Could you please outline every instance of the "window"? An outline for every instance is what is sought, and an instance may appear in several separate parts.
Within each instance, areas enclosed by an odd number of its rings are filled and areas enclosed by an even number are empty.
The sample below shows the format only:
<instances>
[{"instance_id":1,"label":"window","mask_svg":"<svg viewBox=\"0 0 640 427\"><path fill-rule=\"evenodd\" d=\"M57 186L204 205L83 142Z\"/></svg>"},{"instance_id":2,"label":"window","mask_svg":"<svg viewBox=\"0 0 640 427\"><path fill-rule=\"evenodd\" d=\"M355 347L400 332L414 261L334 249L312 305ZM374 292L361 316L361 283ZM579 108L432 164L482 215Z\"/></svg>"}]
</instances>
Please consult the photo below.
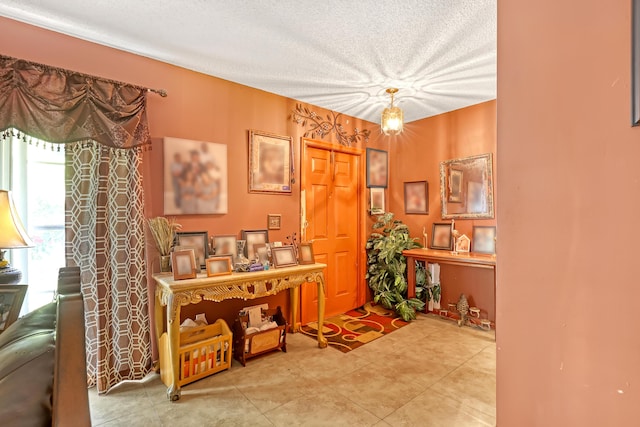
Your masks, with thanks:
<instances>
[{"instance_id":1,"label":"window","mask_svg":"<svg viewBox=\"0 0 640 427\"><path fill-rule=\"evenodd\" d=\"M32 141L31 145L13 137L0 142L3 146L0 152L1 162L4 171L1 177L2 188L12 190L19 214L27 231L34 243L34 248L12 250L7 252L13 265L22 270L23 276L21 282L30 285L22 309L22 314L29 312L51 301L57 286L58 268L65 266L65 233L64 229L65 211L64 151L47 143Z\"/></svg>"}]
</instances>

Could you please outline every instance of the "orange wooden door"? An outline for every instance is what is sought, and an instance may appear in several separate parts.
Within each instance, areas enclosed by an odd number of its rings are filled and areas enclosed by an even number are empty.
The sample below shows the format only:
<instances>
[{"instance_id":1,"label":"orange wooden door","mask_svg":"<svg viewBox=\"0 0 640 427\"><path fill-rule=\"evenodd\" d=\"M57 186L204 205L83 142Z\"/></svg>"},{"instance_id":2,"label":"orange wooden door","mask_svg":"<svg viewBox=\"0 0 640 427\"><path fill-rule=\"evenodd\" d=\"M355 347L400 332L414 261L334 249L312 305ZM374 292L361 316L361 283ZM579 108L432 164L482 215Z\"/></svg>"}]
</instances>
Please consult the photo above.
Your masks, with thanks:
<instances>
[{"instance_id":1,"label":"orange wooden door","mask_svg":"<svg viewBox=\"0 0 640 427\"><path fill-rule=\"evenodd\" d=\"M343 151L338 147L327 148L307 145L305 148L303 188L305 192L306 221L305 240L313 242L313 250L316 261L327 264L325 272L325 314L329 316L345 312L360 305L358 253L360 219L360 155ZM301 295L301 319L303 324L317 319L317 288L303 285Z\"/></svg>"}]
</instances>

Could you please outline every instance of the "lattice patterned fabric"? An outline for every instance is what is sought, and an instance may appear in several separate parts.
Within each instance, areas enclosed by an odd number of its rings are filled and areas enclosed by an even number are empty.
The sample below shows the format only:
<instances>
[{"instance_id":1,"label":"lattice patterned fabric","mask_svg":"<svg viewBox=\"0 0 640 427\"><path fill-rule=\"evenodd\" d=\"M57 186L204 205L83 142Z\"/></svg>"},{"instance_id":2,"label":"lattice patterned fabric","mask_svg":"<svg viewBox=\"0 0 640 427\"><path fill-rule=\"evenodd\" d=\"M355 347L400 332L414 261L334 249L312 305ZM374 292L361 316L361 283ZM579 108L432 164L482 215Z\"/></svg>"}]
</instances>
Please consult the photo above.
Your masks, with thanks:
<instances>
[{"instance_id":1,"label":"lattice patterned fabric","mask_svg":"<svg viewBox=\"0 0 640 427\"><path fill-rule=\"evenodd\" d=\"M68 145L66 151L66 252L67 266L80 265L85 305L88 385L97 385L98 393L104 393L118 382L143 378L151 370L152 356L144 251L145 247L142 178L140 170L141 154L136 150L109 149L94 142L88 141Z\"/></svg>"}]
</instances>

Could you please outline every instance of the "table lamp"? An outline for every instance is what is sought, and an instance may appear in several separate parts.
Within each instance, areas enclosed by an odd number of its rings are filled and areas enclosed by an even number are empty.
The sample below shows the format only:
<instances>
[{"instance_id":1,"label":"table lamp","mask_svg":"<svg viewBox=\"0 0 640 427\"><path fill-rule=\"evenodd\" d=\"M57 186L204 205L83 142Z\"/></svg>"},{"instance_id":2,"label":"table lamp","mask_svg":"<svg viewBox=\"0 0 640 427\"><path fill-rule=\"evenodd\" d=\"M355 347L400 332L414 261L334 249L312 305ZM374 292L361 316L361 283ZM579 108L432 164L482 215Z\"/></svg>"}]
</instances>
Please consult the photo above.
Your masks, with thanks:
<instances>
[{"instance_id":1,"label":"table lamp","mask_svg":"<svg viewBox=\"0 0 640 427\"><path fill-rule=\"evenodd\" d=\"M8 261L4 259L5 250L9 249L33 247L33 243L25 231L17 212L11 196L11 191L4 190L0 190L0 284L14 284L20 281L22 274L20 270L9 265Z\"/></svg>"}]
</instances>

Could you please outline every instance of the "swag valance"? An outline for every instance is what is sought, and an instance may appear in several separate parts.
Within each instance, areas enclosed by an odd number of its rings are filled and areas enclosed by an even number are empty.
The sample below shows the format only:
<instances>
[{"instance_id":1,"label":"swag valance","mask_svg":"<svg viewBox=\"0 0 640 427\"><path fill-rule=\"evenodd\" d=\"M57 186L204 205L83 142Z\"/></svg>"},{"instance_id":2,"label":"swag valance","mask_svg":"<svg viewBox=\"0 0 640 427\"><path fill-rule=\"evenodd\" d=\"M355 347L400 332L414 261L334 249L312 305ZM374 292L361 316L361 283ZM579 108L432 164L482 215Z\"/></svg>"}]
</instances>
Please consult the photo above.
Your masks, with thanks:
<instances>
[{"instance_id":1,"label":"swag valance","mask_svg":"<svg viewBox=\"0 0 640 427\"><path fill-rule=\"evenodd\" d=\"M150 136L146 113L146 97L149 89L6 56L0 54L0 129L14 128L42 140L60 144L90 139L113 148L131 148L140 147L150 144ZM156 91L165 96L164 91Z\"/></svg>"}]
</instances>

